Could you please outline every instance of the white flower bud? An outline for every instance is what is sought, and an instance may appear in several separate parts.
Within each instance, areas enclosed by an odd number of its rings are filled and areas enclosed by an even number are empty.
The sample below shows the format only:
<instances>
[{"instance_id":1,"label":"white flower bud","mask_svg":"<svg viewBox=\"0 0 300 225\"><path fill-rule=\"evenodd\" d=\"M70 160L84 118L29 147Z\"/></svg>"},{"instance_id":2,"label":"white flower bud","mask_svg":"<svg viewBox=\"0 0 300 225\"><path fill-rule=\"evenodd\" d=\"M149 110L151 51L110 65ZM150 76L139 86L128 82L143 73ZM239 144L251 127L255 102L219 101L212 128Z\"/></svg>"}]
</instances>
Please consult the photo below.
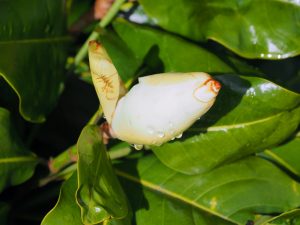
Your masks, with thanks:
<instances>
[{"instance_id":1,"label":"white flower bud","mask_svg":"<svg viewBox=\"0 0 300 225\"><path fill-rule=\"evenodd\" d=\"M89 50L90 66L94 84L105 115L110 126L111 133L121 140L126 141L135 145L137 149L141 149L141 145L160 145L177 137L181 137L182 133L204 114L208 111L213 104L221 86L219 82L213 79L208 74L200 72L182 73L168 73L152 75L139 78L139 83L132 87L130 91L124 96L120 98L120 94L122 90L121 80L106 51L96 42L91 42Z\"/></svg>"},{"instance_id":2,"label":"white flower bud","mask_svg":"<svg viewBox=\"0 0 300 225\"><path fill-rule=\"evenodd\" d=\"M120 139L134 144L143 145L160 145L168 141L181 134L205 113L206 113L213 104L220 88L220 84L205 73L167 73L148 76L139 79L139 83L131 88L127 94L119 100L113 118L111 126L116 136Z\"/></svg>"}]
</instances>

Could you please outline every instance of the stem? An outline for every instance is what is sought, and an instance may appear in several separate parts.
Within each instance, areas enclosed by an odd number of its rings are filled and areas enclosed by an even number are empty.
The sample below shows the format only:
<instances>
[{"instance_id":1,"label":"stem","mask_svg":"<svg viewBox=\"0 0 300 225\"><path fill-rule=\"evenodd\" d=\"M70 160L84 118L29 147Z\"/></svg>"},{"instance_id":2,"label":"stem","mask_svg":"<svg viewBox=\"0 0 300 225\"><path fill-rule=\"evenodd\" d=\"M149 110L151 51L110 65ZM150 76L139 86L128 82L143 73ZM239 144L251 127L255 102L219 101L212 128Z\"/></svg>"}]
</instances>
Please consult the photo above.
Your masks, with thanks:
<instances>
[{"instance_id":1,"label":"stem","mask_svg":"<svg viewBox=\"0 0 300 225\"><path fill-rule=\"evenodd\" d=\"M43 186L47 184L52 181L60 179L65 179L69 177L77 168L77 163L76 165L77 157L77 150L76 145L72 145L67 151L65 151L51 161L49 167L51 171L50 175L40 180L39 185L39 186ZM131 151L131 150L130 146L123 143L121 143L121 148L111 149L111 151L108 151L111 160L121 158L128 155ZM75 158L70 158L70 154L69 151L75 151L76 156L76 160L73 159Z\"/></svg>"},{"instance_id":2,"label":"stem","mask_svg":"<svg viewBox=\"0 0 300 225\"><path fill-rule=\"evenodd\" d=\"M96 125L102 116L103 112L101 105L99 108L94 114L91 118L88 123L90 125Z\"/></svg>"},{"instance_id":3,"label":"stem","mask_svg":"<svg viewBox=\"0 0 300 225\"><path fill-rule=\"evenodd\" d=\"M92 40L94 40L98 38L99 37L99 33L95 30L99 27L101 28L105 28L112 20L115 16L119 10L121 6L125 1L126 0L116 0L111 7L107 13L99 23L94 30L90 35L79 51L75 57L74 64L77 65L87 56L88 48L88 43Z\"/></svg>"},{"instance_id":4,"label":"stem","mask_svg":"<svg viewBox=\"0 0 300 225\"><path fill-rule=\"evenodd\" d=\"M56 174L63 170L74 163L77 162L78 157L77 154L77 148L76 144L64 151L56 157L50 160L49 164L48 166L51 173L52 174ZM125 145L118 148L113 148L109 151L108 152L109 155L111 160L118 159L128 155L131 151L131 149L129 145Z\"/></svg>"}]
</instances>

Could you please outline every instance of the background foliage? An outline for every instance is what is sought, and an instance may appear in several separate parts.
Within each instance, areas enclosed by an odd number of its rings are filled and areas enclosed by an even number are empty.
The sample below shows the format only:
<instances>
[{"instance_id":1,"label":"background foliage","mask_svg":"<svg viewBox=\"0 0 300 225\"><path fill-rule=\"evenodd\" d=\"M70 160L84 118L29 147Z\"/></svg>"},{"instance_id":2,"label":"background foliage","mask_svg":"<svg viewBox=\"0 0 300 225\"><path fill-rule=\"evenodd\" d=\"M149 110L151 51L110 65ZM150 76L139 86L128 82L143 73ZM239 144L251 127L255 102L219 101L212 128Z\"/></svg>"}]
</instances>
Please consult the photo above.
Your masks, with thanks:
<instances>
[{"instance_id":1,"label":"background foliage","mask_svg":"<svg viewBox=\"0 0 300 225\"><path fill-rule=\"evenodd\" d=\"M91 21L78 33L74 33L74 25L90 12L95 1L67 0L20 0L12 1L0 0L0 224L41 224L45 225L72 224L151 225L156 224L217 225L250 224L300 225L300 133L300 15L300 1L249 0L245 1L231 0L171 0L141 0L134 2L116 0L109 12L101 21ZM97 39L104 45L127 87L134 85L139 76L171 71L176 72L203 71L211 74L222 83L221 92L211 110L183 134L183 137L157 147L148 146L146 150L136 152L129 144L113 139L106 147L102 141L99 125L104 121L94 89L91 83L85 41L91 39Z\"/></svg>"}]
</instances>

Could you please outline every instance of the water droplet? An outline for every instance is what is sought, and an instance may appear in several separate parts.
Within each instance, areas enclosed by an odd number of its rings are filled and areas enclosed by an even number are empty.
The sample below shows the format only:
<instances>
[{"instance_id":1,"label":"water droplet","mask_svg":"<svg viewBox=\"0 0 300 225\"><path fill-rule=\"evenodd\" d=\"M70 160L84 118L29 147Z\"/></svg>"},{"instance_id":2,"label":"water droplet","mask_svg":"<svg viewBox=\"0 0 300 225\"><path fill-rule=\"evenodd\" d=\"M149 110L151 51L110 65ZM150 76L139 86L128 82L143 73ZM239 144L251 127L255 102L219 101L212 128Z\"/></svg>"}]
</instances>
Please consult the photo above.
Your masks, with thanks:
<instances>
[{"instance_id":1,"label":"water droplet","mask_svg":"<svg viewBox=\"0 0 300 225\"><path fill-rule=\"evenodd\" d=\"M144 146L139 144L135 144L133 145L136 150L141 150L143 147Z\"/></svg>"},{"instance_id":2,"label":"water droplet","mask_svg":"<svg viewBox=\"0 0 300 225\"><path fill-rule=\"evenodd\" d=\"M150 128L150 126L147 130L150 135L154 134L154 132L153 128Z\"/></svg>"},{"instance_id":3,"label":"water droplet","mask_svg":"<svg viewBox=\"0 0 300 225\"><path fill-rule=\"evenodd\" d=\"M182 133L176 136L176 138L179 138L177 139L181 138L183 134Z\"/></svg>"},{"instance_id":4,"label":"water droplet","mask_svg":"<svg viewBox=\"0 0 300 225\"><path fill-rule=\"evenodd\" d=\"M157 136L160 138L162 138L166 135L162 132L157 132Z\"/></svg>"},{"instance_id":5,"label":"water droplet","mask_svg":"<svg viewBox=\"0 0 300 225\"><path fill-rule=\"evenodd\" d=\"M94 207L95 212L98 213L102 210L101 209L100 207Z\"/></svg>"}]
</instances>

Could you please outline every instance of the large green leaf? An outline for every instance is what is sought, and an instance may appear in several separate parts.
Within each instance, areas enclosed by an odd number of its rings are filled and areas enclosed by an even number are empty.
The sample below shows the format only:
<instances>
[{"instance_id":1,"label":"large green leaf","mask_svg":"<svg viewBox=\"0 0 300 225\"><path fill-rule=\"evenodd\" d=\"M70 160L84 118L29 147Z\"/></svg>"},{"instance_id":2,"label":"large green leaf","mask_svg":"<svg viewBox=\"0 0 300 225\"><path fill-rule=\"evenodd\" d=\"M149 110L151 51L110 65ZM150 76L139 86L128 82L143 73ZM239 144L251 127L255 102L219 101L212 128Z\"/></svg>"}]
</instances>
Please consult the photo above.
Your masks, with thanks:
<instances>
[{"instance_id":1,"label":"large green leaf","mask_svg":"<svg viewBox=\"0 0 300 225\"><path fill-rule=\"evenodd\" d=\"M124 188L128 197L133 208L134 215L134 219L133 224L140 225L154 225L158 224L161 225L205 225L233 225L233 223L224 220L195 208L193 206L186 204L182 204L182 202L178 201L158 192L152 191L138 184L128 181L126 178L121 180Z\"/></svg>"},{"instance_id":2,"label":"large green leaf","mask_svg":"<svg viewBox=\"0 0 300 225\"><path fill-rule=\"evenodd\" d=\"M190 38L197 41L205 41L209 39L216 41L240 55L249 58L279 59L294 56L300 54L300 25L299 21L300 17L300 2L295 0L289 1L255 0L240 1L238 0L201 0L197 1L191 0L166 0L162 2L158 0L139 0L148 15L157 22L158 25L168 30Z\"/></svg>"},{"instance_id":3,"label":"large green leaf","mask_svg":"<svg viewBox=\"0 0 300 225\"><path fill-rule=\"evenodd\" d=\"M20 184L28 179L33 175L35 167L38 161L37 157L36 157L30 152L28 150L21 141L13 125L12 120L10 114L6 109L0 108L0 171L0 192L5 188L12 185L16 185Z\"/></svg>"},{"instance_id":4,"label":"large green leaf","mask_svg":"<svg viewBox=\"0 0 300 225\"><path fill-rule=\"evenodd\" d=\"M111 58L123 82L126 82L133 79L140 66L141 66L143 61L142 58L138 58L131 50L113 31L110 31L106 30L108 31L103 31L100 37L101 37L101 41Z\"/></svg>"},{"instance_id":5,"label":"large green leaf","mask_svg":"<svg viewBox=\"0 0 300 225\"><path fill-rule=\"evenodd\" d=\"M268 150L264 151L262 155L278 163L293 173L299 176L300 176L300 163L299 165L300 159L300 137L295 137L295 138L284 144L275 148Z\"/></svg>"},{"instance_id":6,"label":"large green leaf","mask_svg":"<svg viewBox=\"0 0 300 225\"><path fill-rule=\"evenodd\" d=\"M82 131L77 143L78 151L78 189L76 193L76 198L81 209L82 221L86 224L94 224L102 222L107 222L112 219L121 219L126 217L129 211L128 208L127 199L113 170L110 160L103 143L102 144L101 130L95 125L87 125Z\"/></svg>"},{"instance_id":7,"label":"large green leaf","mask_svg":"<svg viewBox=\"0 0 300 225\"><path fill-rule=\"evenodd\" d=\"M145 58L148 67L152 67L150 72L161 72L163 71L168 72L172 71L179 72L204 71L210 73L223 73L236 71L233 67L213 53L190 42L171 34L148 27L138 25L121 20L117 20L113 25L114 29L122 40L124 41L134 54L136 58L142 60ZM114 59L113 55L110 56ZM110 51L109 47L107 51Z\"/></svg>"},{"instance_id":8,"label":"large green leaf","mask_svg":"<svg viewBox=\"0 0 300 225\"><path fill-rule=\"evenodd\" d=\"M283 213L279 215L273 217L266 215L257 215L257 220L255 221L255 225L299 225L300 223L300 209L298 208Z\"/></svg>"},{"instance_id":9,"label":"large green leaf","mask_svg":"<svg viewBox=\"0 0 300 225\"><path fill-rule=\"evenodd\" d=\"M293 133L297 128L300 121L300 95L285 89L271 82L260 78L250 77L242 77L230 75L217 76L223 86L214 106L210 111L191 128L184 133L183 139L167 143L159 147L153 147L153 150L160 160L170 167L178 171L189 174L201 173L209 170L225 162L232 161L244 156L261 151L271 146L277 145Z\"/></svg>"},{"instance_id":10,"label":"large green leaf","mask_svg":"<svg viewBox=\"0 0 300 225\"><path fill-rule=\"evenodd\" d=\"M53 209L46 215L41 224L42 225L84 225L81 221L80 213L80 209L76 202L75 193L76 193L77 185L77 172L73 172L75 173L67 180L62 185L58 201Z\"/></svg>"},{"instance_id":11,"label":"large green leaf","mask_svg":"<svg viewBox=\"0 0 300 225\"><path fill-rule=\"evenodd\" d=\"M139 183L150 190L155 193L159 193L165 197L176 199L177 203L185 207L189 206L207 213L232 222L237 224L244 225L249 220L254 220L255 214L263 214L278 213L290 210L300 205L300 184L288 176L272 163L258 157L249 157L245 159L237 161L231 164L227 164L208 173L190 176L182 174L170 169L164 166L153 154L139 159L128 161L117 166L117 174L121 177L132 182ZM137 212L138 217L144 215L147 220L146 212ZM166 214L165 217L172 220L172 216ZM148 193L146 194L145 200L147 204Z\"/></svg>"},{"instance_id":12,"label":"large green leaf","mask_svg":"<svg viewBox=\"0 0 300 225\"><path fill-rule=\"evenodd\" d=\"M63 72L66 55L66 45L65 28L64 1L58 0L29 0L8 1L0 0L0 74L9 84L14 90L18 96L20 101L19 106L22 116L27 120L35 122L41 122L45 120L45 115L48 114L55 104L59 95L62 91L64 76Z\"/></svg>"},{"instance_id":13,"label":"large green leaf","mask_svg":"<svg viewBox=\"0 0 300 225\"><path fill-rule=\"evenodd\" d=\"M84 225L81 219L81 215L80 208L77 204L76 199L76 192L78 185L77 186L78 181L77 176L77 171L75 171L71 177L62 184L60 194L57 202L53 209L45 216L41 224L42 225ZM130 217L120 220L112 220L107 223L107 225L129 225Z\"/></svg>"}]
</instances>

